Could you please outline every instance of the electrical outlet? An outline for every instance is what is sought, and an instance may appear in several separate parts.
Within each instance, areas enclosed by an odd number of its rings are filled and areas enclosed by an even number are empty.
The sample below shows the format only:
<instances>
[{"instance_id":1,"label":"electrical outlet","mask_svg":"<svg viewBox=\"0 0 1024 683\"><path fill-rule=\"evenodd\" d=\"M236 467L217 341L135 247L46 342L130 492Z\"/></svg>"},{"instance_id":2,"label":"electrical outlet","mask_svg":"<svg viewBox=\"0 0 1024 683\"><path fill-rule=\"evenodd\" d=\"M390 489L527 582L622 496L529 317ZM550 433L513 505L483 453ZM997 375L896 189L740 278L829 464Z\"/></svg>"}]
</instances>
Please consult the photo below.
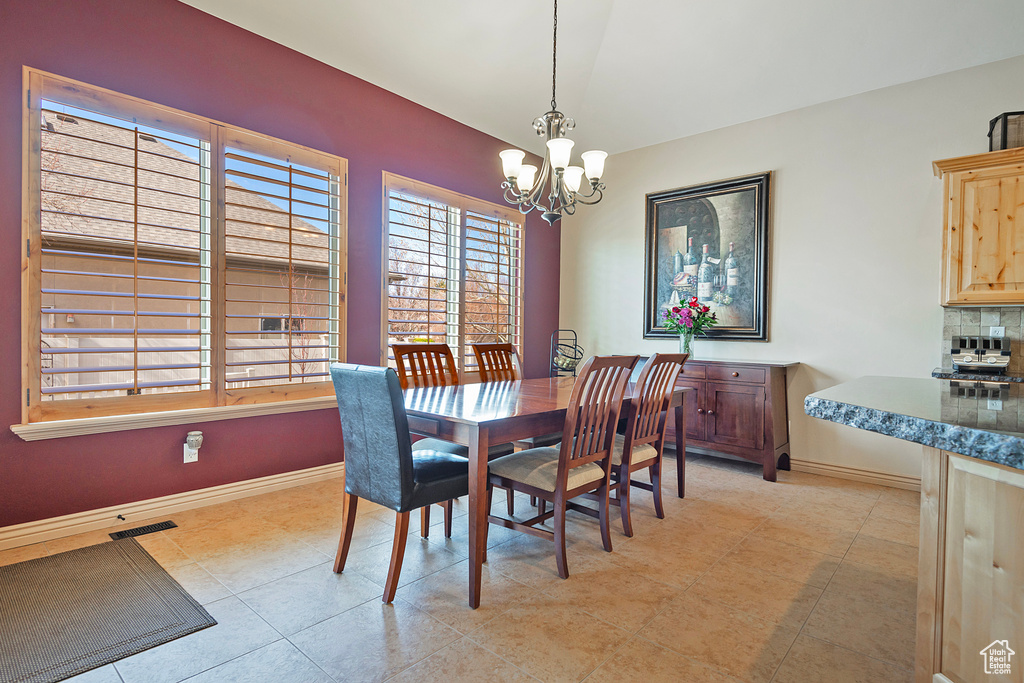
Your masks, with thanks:
<instances>
[{"instance_id":1,"label":"electrical outlet","mask_svg":"<svg viewBox=\"0 0 1024 683\"><path fill-rule=\"evenodd\" d=\"M199 448L194 449L185 444L183 447L184 455L183 462L188 463L197 462L198 458Z\"/></svg>"},{"instance_id":2,"label":"electrical outlet","mask_svg":"<svg viewBox=\"0 0 1024 683\"><path fill-rule=\"evenodd\" d=\"M1003 404L1002 400L998 399L988 399L988 409L995 411L1001 411L1003 408Z\"/></svg>"},{"instance_id":3,"label":"electrical outlet","mask_svg":"<svg viewBox=\"0 0 1024 683\"><path fill-rule=\"evenodd\" d=\"M1005 335L1005 326L994 326L989 328L989 336L996 338L1003 338Z\"/></svg>"}]
</instances>

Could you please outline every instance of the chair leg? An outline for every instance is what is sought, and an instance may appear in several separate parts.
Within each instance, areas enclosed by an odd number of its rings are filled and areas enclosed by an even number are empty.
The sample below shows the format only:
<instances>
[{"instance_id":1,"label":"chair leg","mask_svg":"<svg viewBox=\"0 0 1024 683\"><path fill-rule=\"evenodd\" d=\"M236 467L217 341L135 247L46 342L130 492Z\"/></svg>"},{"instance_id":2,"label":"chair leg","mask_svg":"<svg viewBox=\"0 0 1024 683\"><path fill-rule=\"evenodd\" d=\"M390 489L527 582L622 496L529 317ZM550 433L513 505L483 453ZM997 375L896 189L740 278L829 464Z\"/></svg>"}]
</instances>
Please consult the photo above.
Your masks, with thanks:
<instances>
[{"instance_id":1,"label":"chair leg","mask_svg":"<svg viewBox=\"0 0 1024 683\"><path fill-rule=\"evenodd\" d=\"M603 547L608 552L612 552L612 543L610 531L609 510L610 507L609 496L610 485L606 482L598 491L599 503L599 520L601 531ZM625 505L624 509L628 511L628 489L629 485L627 480L626 484L627 492L627 499L624 501L620 500L620 506Z\"/></svg>"},{"instance_id":2,"label":"chair leg","mask_svg":"<svg viewBox=\"0 0 1024 683\"><path fill-rule=\"evenodd\" d=\"M344 568L349 550L353 533L356 516L356 510L358 501L358 497L347 493L343 494L343 528L335 561L333 571L340 574Z\"/></svg>"},{"instance_id":3,"label":"chair leg","mask_svg":"<svg viewBox=\"0 0 1024 683\"><path fill-rule=\"evenodd\" d=\"M490 523L486 521L484 529L484 537L482 563L487 563L487 555L488 535ZM488 482L486 488L486 498L488 515L490 515L493 495L493 488L490 482Z\"/></svg>"},{"instance_id":4,"label":"chair leg","mask_svg":"<svg viewBox=\"0 0 1024 683\"><path fill-rule=\"evenodd\" d=\"M512 489L506 489L506 499L507 511L509 516L514 516L514 493Z\"/></svg>"},{"instance_id":5,"label":"chair leg","mask_svg":"<svg viewBox=\"0 0 1024 683\"><path fill-rule=\"evenodd\" d=\"M665 518L662 501L661 478L661 459L659 458L650 468L650 476L652 484L654 501L656 515L660 520Z\"/></svg>"},{"instance_id":6,"label":"chair leg","mask_svg":"<svg viewBox=\"0 0 1024 683\"><path fill-rule=\"evenodd\" d=\"M618 486L618 501L624 534L628 537L633 537L633 532L631 520L630 495L630 486L629 473L627 469L623 468L625 471L620 474L620 480Z\"/></svg>"},{"instance_id":7,"label":"chair leg","mask_svg":"<svg viewBox=\"0 0 1024 683\"><path fill-rule=\"evenodd\" d=\"M554 539L556 556L556 560L559 576L563 579L567 579L569 575L567 564L565 537L566 505L566 501L564 498L564 492L559 492L556 497L553 503L554 509ZM541 500L540 504L542 508L545 502Z\"/></svg>"},{"instance_id":8,"label":"chair leg","mask_svg":"<svg viewBox=\"0 0 1024 683\"><path fill-rule=\"evenodd\" d=\"M429 534L430 518L430 505L426 505L420 509L421 523L421 538L428 538Z\"/></svg>"},{"instance_id":9,"label":"chair leg","mask_svg":"<svg viewBox=\"0 0 1024 683\"><path fill-rule=\"evenodd\" d=\"M391 560L388 572L383 598L383 602L388 604L392 603L396 593L400 576L406 544L409 522L409 512L397 513Z\"/></svg>"},{"instance_id":10,"label":"chair leg","mask_svg":"<svg viewBox=\"0 0 1024 683\"><path fill-rule=\"evenodd\" d=\"M538 503L538 500L536 496L530 496L530 504L532 507L536 507Z\"/></svg>"},{"instance_id":11,"label":"chair leg","mask_svg":"<svg viewBox=\"0 0 1024 683\"><path fill-rule=\"evenodd\" d=\"M446 538L451 538L452 534L453 499L442 503L444 510L444 532Z\"/></svg>"},{"instance_id":12,"label":"chair leg","mask_svg":"<svg viewBox=\"0 0 1024 683\"><path fill-rule=\"evenodd\" d=\"M546 505L547 501L541 498L538 498L537 501L538 513L542 515L546 512Z\"/></svg>"}]
</instances>

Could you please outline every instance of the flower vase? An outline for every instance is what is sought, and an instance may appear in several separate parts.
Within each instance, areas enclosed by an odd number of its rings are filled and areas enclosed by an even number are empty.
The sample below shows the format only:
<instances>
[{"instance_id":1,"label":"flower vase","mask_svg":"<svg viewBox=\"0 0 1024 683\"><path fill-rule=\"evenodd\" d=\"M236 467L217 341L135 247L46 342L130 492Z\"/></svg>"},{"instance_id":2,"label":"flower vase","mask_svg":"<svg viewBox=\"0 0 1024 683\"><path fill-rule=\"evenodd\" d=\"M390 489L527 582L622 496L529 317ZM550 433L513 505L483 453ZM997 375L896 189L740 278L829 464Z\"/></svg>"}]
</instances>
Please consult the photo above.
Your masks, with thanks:
<instances>
[{"instance_id":1,"label":"flower vase","mask_svg":"<svg viewBox=\"0 0 1024 683\"><path fill-rule=\"evenodd\" d=\"M693 356L693 351L695 344L694 339L695 335L691 332L687 333L683 333L679 335L679 352L687 354L692 358Z\"/></svg>"}]
</instances>

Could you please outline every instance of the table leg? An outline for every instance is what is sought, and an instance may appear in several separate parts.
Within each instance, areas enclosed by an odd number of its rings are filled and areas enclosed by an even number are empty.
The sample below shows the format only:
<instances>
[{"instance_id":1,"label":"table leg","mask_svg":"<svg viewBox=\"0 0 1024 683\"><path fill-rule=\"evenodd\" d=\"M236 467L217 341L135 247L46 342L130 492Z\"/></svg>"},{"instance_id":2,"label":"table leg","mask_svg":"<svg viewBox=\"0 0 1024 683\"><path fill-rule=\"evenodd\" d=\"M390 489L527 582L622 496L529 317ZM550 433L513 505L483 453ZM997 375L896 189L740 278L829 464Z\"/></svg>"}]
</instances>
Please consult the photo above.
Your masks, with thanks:
<instances>
[{"instance_id":1,"label":"table leg","mask_svg":"<svg viewBox=\"0 0 1024 683\"><path fill-rule=\"evenodd\" d=\"M684 498L685 494L685 460L686 430L685 397L675 409L675 434L677 481L677 494L679 498Z\"/></svg>"},{"instance_id":2,"label":"table leg","mask_svg":"<svg viewBox=\"0 0 1024 683\"><path fill-rule=\"evenodd\" d=\"M489 513L486 494L489 439L487 429L478 427L470 434L469 445L469 604L474 609L480 605L482 566L485 549L485 540Z\"/></svg>"}]
</instances>

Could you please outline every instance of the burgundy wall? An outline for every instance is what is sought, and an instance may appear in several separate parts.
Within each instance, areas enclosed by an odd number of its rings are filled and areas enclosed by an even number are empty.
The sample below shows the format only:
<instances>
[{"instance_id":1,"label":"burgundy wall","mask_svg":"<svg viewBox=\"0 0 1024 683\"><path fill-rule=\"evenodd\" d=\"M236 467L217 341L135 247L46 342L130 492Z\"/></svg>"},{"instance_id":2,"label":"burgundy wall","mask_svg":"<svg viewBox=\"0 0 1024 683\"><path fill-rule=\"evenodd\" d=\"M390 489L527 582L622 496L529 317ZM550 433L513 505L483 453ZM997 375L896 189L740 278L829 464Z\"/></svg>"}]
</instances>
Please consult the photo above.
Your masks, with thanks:
<instances>
[{"instance_id":1,"label":"burgundy wall","mask_svg":"<svg viewBox=\"0 0 1024 683\"><path fill-rule=\"evenodd\" d=\"M335 69L173 0L35 0L0 3L0 292L0 321L0 527L340 461L340 426L334 410L198 424L206 436L199 464L182 465L181 446L189 425L23 443L5 427L20 422L20 317L22 108L22 66L30 66L339 155L349 160L349 257L348 360L377 364L380 346L382 170L388 171L501 204L498 152L507 144ZM534 214L526 222L525 358L527 376L545 376L549 336L558 323L559 233Z\"/></svg>"}]
</instances>

